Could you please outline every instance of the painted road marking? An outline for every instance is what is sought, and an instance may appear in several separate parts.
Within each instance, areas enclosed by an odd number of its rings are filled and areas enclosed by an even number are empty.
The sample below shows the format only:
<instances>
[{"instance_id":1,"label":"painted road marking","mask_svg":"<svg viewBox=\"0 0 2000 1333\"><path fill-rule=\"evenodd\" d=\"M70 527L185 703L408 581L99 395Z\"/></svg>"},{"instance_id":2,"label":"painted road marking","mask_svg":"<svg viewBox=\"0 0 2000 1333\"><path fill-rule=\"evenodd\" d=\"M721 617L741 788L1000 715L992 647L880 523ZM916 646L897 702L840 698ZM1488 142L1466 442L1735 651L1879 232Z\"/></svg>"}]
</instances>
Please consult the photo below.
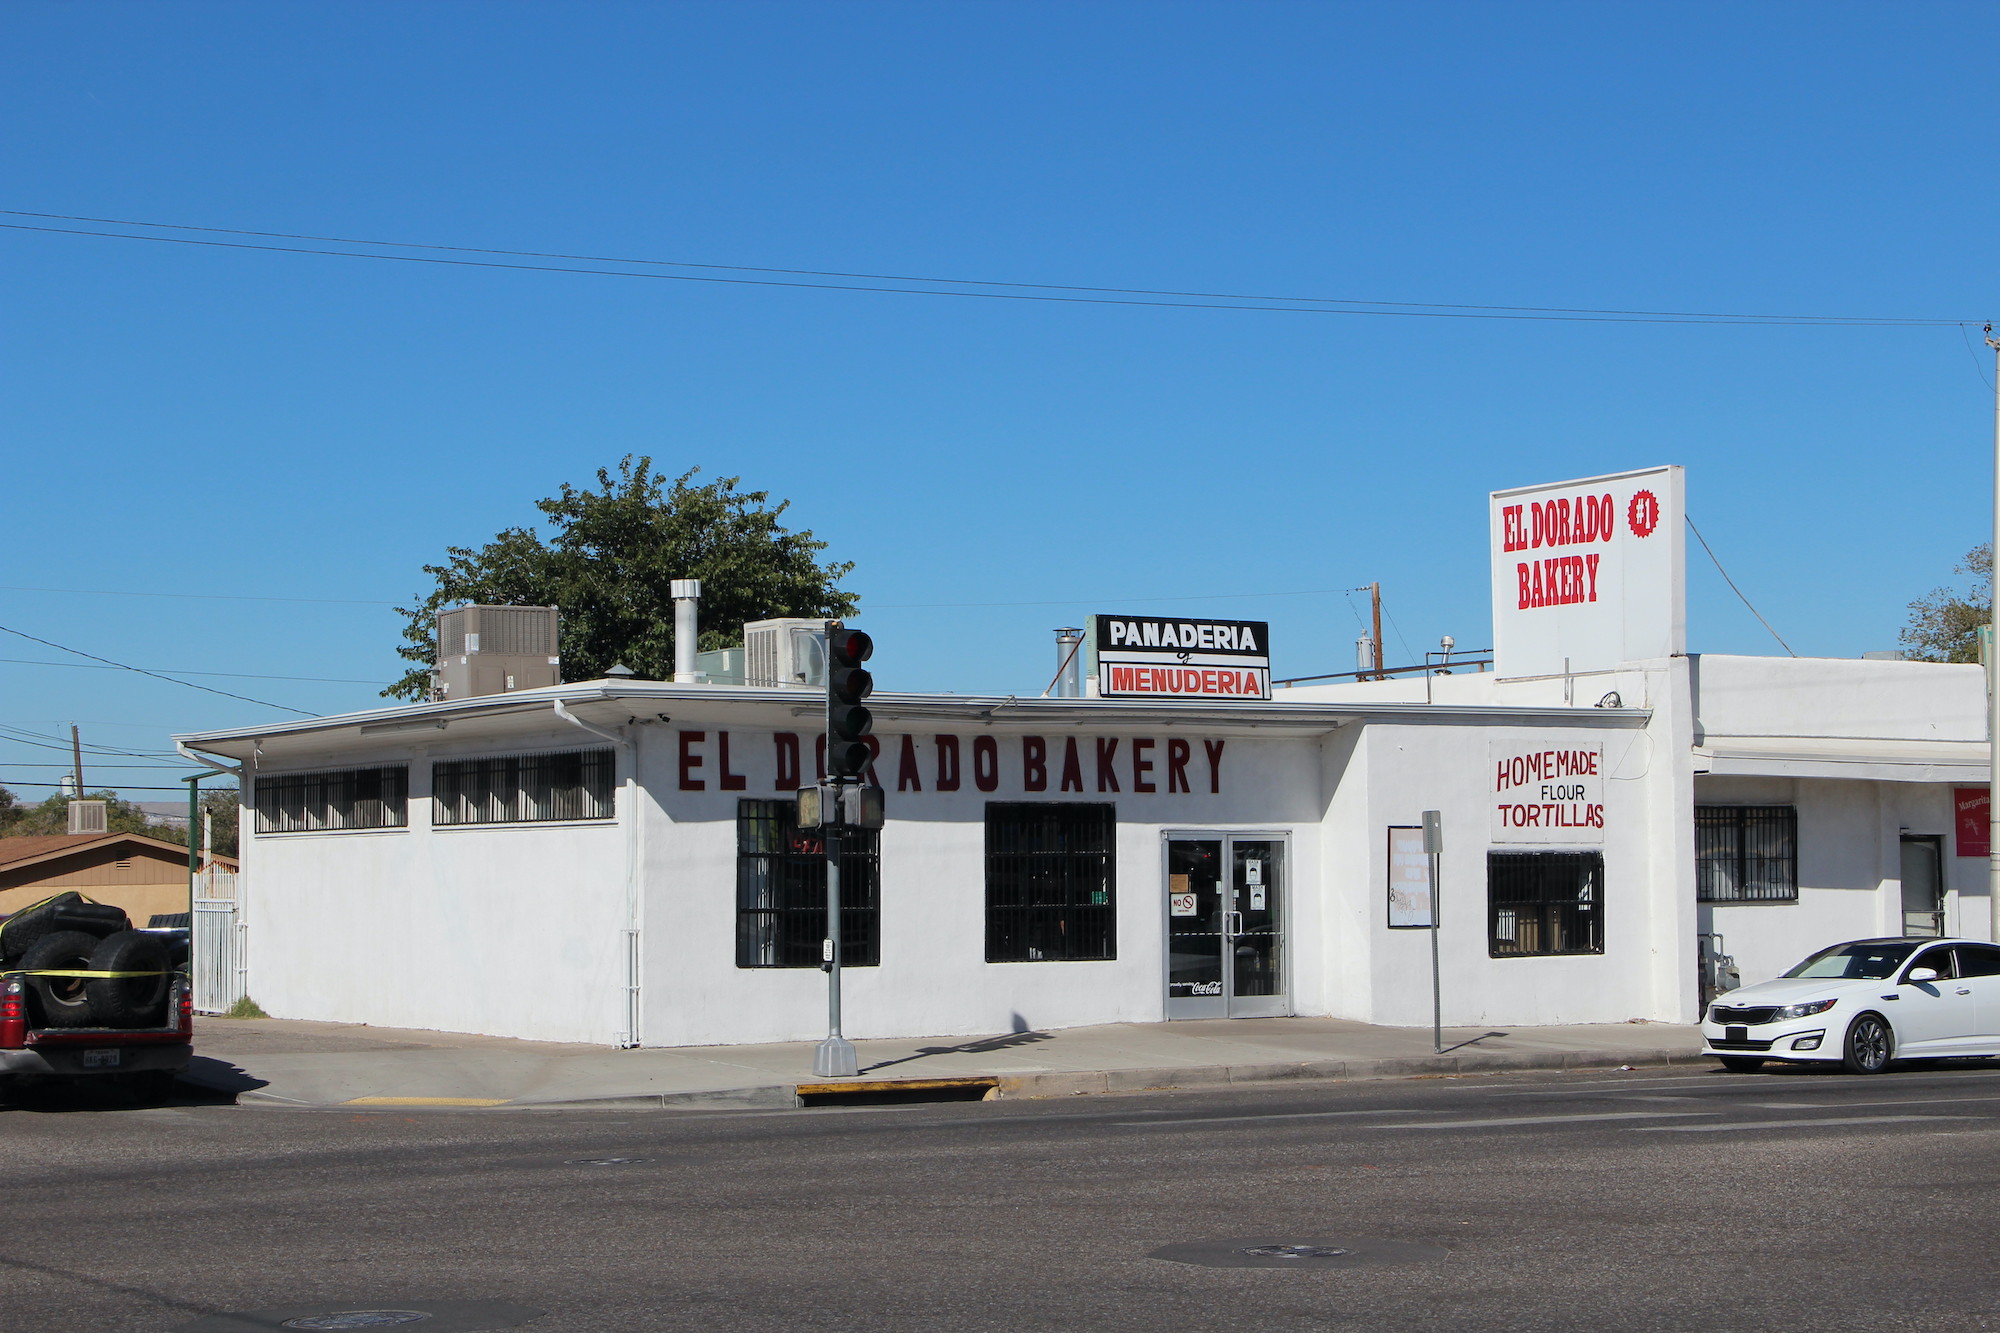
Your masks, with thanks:
<instances>
[{"instance_id":1,"label":"painted road marking","mask_svg":"<svg viewBox=\"0 0 2000 1333\"><path fill-rule=\"evenodd\" d=\"M1764 1109L1826 1109L1839 1110L1866 1107L1945 1104L1967 1102L1985 1102L2000 1101L2000 1095L1991 1096L1895 1099L1871 1101L1844 1101L1837 1103L1807 1102L1757 1102L1748 1104Z\"/></svg>"},{"instance_id":2,"label":"painted road marking","mask_svg":"<svg viewBox=\"0 0 2000 1333\"><path fill-rule=\"evenodd\" d=\"M348 1106L395 1107L490 1107L504 1105L509 1099L495 1099L452 1097L399 1097L378 1096L351 1099L339 1104Z\"/></svg>"},{"instance_id":3,"label":"painted road marking","mask_svg":"<svg viewBox=\"0 0 2000 1333\"><path fill-rule=\"evenodd\" d=\"M1877 1124L1915 1122L1937 1122L1991 1119L1979 1116L1895 1115L1847 1117L1825 1117L1764 1121L1735 1121L1719 1124L1637 1127L1632 1132L1707 1132L1808 1127L1812 1126Z\"/></svg>"},{"instance_id":4,"label":"painted road marking","mask_svg":"<svg viewBox=\"0 0 2000 1333\"><path fill-rule=\"evenodd\" d=\"M1503 1127L1550 1124L1631 1120L1716 1115L1720 1112L1672 1111L1635 1111L1627 1112L1556 1115L1431 1122L1421 1124L1368 1126L1375 1129L1414 1130Z\"/></svg>"},{"instance_id":5,"label":"painted road marking","mask_svg":"<svg viewBox=\"0 0 2000 1333\"><path fill-rule=\"evenodd\" d=\"M1115 1127L1152 1128L1174 1128L1179 1126L1329 1118L1380 1115L1438 1115L1446 1112L1436 1109L1392 1108L1379 1109L1280 1113L1135 1122L1127 1121L1115 1122Z\"/></svg>"}]
</instances>

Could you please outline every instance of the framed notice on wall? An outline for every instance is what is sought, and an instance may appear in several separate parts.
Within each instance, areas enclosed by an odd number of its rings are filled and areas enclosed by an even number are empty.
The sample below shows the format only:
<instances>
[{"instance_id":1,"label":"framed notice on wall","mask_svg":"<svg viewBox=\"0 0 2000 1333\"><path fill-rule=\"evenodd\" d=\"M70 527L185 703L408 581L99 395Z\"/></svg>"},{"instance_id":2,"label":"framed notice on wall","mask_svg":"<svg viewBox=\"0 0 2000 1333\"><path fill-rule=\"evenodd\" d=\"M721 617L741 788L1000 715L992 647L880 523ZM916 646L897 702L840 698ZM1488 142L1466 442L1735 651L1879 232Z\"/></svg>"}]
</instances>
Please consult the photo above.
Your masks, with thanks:
<instances>
[{"instance_id":1,"label":"framed notice on wall","mask_svg":"<svg viewBox=\"0 0 2000 1333\"><path fill-rule=\"evenodd\" d=\"M1434 925L1434 906L1429 874L1429 860L1424 848L1423 829L1419 826L1390 826L1388 830L1387 924L1390 929L1428 929Z\"/></svg>"}]
</instances>

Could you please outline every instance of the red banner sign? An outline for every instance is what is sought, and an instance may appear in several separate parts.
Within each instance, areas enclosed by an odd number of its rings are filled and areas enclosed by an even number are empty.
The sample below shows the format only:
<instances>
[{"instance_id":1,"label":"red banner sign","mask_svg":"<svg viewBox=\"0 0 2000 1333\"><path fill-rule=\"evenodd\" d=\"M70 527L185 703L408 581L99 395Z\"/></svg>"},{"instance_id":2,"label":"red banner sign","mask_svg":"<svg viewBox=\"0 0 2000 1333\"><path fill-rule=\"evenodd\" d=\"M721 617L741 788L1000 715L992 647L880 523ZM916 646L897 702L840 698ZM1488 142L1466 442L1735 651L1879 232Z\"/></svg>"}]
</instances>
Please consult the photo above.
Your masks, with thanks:
<instances>
[{"instance_id":1,"label":"red banner sign","mask_svg":"<svg viewBox=\"0 0 2000 1333\"><path fill-rule=\"evenodd\" d=\"M1956 854L1961 857L1986 857L1990 856L1989 791L1985 788L1955 788L1953 792Z\"/></svg>"}]
</instances>

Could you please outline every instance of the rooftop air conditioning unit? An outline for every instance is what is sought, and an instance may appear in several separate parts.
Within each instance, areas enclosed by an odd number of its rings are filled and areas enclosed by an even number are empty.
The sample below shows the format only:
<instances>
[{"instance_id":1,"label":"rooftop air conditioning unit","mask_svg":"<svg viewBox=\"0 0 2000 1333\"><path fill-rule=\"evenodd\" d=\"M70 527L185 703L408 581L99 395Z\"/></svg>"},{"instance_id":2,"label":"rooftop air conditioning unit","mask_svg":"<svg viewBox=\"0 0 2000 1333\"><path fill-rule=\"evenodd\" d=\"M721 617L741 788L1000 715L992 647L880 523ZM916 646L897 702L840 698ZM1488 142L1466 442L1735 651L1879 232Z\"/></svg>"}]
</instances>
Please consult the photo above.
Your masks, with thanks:
<instances>
[{"instance_id":1,"label":"rooftop air conditioning unit","mask_svg":"<svg viewBox=\"0 0 2000 1333\"><path fill-rule=\"evenodd\" d=\"M470 605L443 611L438 616L438 653L435 698L453 700L545 687L559 684L559 613L556 607Z\"/></svg>"},{"instance_id":2,"label":"rooftop air conditioning unit","mask_svg":"<svg viewBox=\"0 0 2000 1333\"><path fill-rule=\"evenodd\" d=\"M750 686L806 688L822 688L825 683L825 620L803 618L779 618L745 624L744 683Z\"/></svg>"},{"instance_id":3,"label":"rooftop air conditioning unit","mask_svg":"<svg viewBox=\"0 0 2000 1333\"><path fill-rule=\"evenodd\" d=\"M108 832L107 802L101 800L72 800L67 807L67 832L72 835L91 834L102 834Z\"/></svg>"}]
</instances>

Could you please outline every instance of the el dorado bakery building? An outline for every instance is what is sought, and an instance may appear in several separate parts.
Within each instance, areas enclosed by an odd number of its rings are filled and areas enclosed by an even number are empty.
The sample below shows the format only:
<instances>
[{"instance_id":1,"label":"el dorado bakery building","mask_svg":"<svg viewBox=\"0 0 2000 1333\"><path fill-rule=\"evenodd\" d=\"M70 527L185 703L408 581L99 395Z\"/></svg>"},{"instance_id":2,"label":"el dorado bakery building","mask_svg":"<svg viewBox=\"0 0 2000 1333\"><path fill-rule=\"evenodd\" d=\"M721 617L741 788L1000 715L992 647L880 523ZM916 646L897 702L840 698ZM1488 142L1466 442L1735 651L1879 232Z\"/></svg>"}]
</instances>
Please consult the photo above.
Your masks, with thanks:
<instances>
[{"instance_id":1,"label":"el dorado bakery building","mask_svg":"<svg viewBox=\"0 0 2000 1333\"><path fill-rule=\"evenodd\" d=\"M1158 622L1105 616L1073 652L1079 697L1025 699L883 692L870 699L885 827L843 836L844 1028L850 1037L964 1035L1101 1023L1303 1014L1413 1027L1431 1021L1430 926L1435 910L1447 1025L1693 1020L1726 953L1747 982L1773 975L1823 943L1906 931L1986 935L1983 851L1954 815L1985 792L1984 688L1980 669L1904 662L1688 656L1682 643L1679 469L1658 469L1493 496L1496 670L1271 691L1266 642L1237 621ZM815 1039L825 1034L825 855L818 831L795 827L795 792L820 774L823 694L813 687L617 680L565 684L181 737L188 751L242 772L245 803L238 907L248 992L273 1015L579 1042L657 1046ZM1426 810L1441 812L1440 894L1433 902L1418 826ZM1541 605L1518 566L1587 557L1543 572Z\"/></svg>"}]
</instances>

